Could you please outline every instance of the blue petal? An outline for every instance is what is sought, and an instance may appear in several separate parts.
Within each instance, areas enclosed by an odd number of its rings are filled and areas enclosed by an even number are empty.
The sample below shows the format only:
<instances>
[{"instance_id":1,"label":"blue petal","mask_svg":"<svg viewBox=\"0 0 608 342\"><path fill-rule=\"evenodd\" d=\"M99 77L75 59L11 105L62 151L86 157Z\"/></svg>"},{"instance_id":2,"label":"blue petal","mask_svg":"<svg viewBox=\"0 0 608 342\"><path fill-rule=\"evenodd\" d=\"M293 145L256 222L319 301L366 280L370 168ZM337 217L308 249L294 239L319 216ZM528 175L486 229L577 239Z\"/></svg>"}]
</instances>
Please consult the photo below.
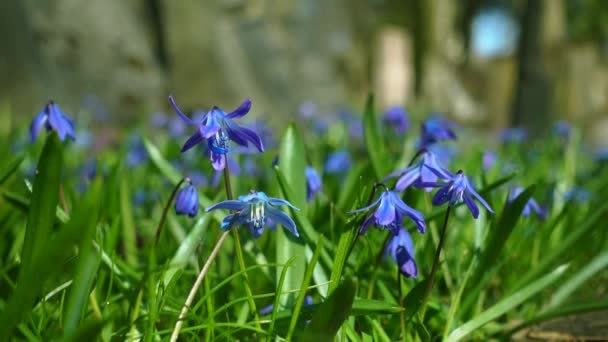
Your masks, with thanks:
<instances>
[{"instance_id":1,"label":"blue petal","mask_svg":"<svg viewBox=\"0 0 608 342\"><path fill-rule=\"evenodd\" d=\"M224 230L244 224L249 216L249 212L248 210L244 210L243 212L235 214L230 214L226 216L222 222L221 227L222 230ZM236 219L235 217L236 214Z\"/></svg>"},{"instance_id":2,"label":"blue petal","mask_svg":"<svg viewBox=\"0 0 608 342\"><path fill-rule=\"evenodd\" d=\"M207 207L205 211L208 212L217 209L224 209L229 210L240 211L245 208L247 204L237 200L228 200L217 203L211 206Z\"/></svg>"},{"instance_id":3,"label":"blue petal","mask_svg":"<svg viewBox=\"0 0 608 342\"><path fill-rule=\"evenodd\" d=\"M371 214L364 220L359 231L359 234L365 234L368 229L373 223L375 220L375 218L373 214Z\"/></svg>"},{"instance_id":4,"label":"blue petal","mask_svg":"<svg viewBox=\"0 0 608 342\"><path fill-rule=\"evenodd\" d=\"M463 196L464 201L467 206L471 212L473 217L476 219L478 218L479 212L478 206L476 204L473 199L470 195L465 193Z\"/></svg>"},{"instance_id":5,"label":"blue petal","mask_svg":"<svg viewBox=\"0 0 608 342\"><path fill-rule=\"evenodd\" d=\"M200 132L200 130L197 130L185 143L181 149L181 152L184 152L195 146L201 142L202 142L204 138L203 137Z\"/></svg>"},{"instance_id":6,"label":"blue petal","mask_svg":"<svg viewBox=\"0 0 608 342\"><path fill-rule=\"evenodd\" d=\"M214 151L210 151L210 159L212 163L212 167L217 171L223 171L226 165L226 154L216 154L212 152Z\"/></svg>"},{"instance_id":7,"label":"blue petal","mask_svg":"<svg viewBox=\"0 0 608 342\"><path fill-rule=\"evenodd\" d=\"M408 172L403 174L397 181L395 185L395 190L399 191L400 192L404 190L408 187L418 179L420 178L420 171L419 166L415 165L416 166L412 168Z\"/></svg>"},{"instance_id":8,"label":"blue petal","mask_svg":"<svg viewBox=\"0 0 608 342\"><path fill-rule=\"evenodd\" d=\"M369 205L365 207L347 212L348 215L368 210L375 206L379 203L382 198L383 197L379 197L378 199Z\"/></svg>"},{"instance_id":9,"label":"blue petal","mask_svg":"<svg viewBox=\"0 0 608 342\"><path fill-rule=\"evenodd\" d=\"M238 144L242 146L248 146L248 141L252 143L260 152L264 152L264 149L262 141L258 134L254 131L248 128L239 125L233 122L227 121L227 132L229 137Z\"/></svg>"},{"instance_id":10,"label":"blue petal","mask_svg":"<svg viewBox=\"0 0 608 342\"><path fill-rule=\"evenodd\" d=\"M287 229L294 235L299 238L299 234L297 230L294 221L290 217L280 210L273 207L269 205L265 205L265 211L267 212L267 216L277 223L283 225Z\"/></svg>"},{"instance_id":11,"label":"blue petal","mask_svg":"<svg viewBox=\"0 0 608 342\"><path fill-rule=\"evenodd\" d=\"M179 109L172 96L169 96L169 100L172 106L176 112L184 122L189 123L187 124L200 125L203 121L204 123L205 118L202 120L198 122L193 120L188 117Z\"/></svg>"},{"instance_id":12,"label":"blue petal","mask_svg":"<svg viewBox=\"0 0 608 342\"><path fill-rule=\"evenodd\" d=\"M239 118L244 116L249 112L251 108L252 102L250 98L247 98L241 105L232 112L226 116L230 119L232 119Z\"/></svg>"},{"instance_id":13,"label":"blue petal","mask_svg":"<svg viewBox=\"0 0 608 342\"><path fill-rule=\"evenodd\" d=\"M395 219L395 207L391 198L390 193L385 192L381 196L381 201L379 206L374 215L376 219L376 223L382 226L386 226L392 223Z\"/></svg>"},{"instance_id":14,"label":"blue petal","mask_svg":"<svg viewBox=\"0 0 608 342\"><path fill-rule=\"evenodd\" d=\"M468 192L476 198L489 212L493 214L495 213L493 209L490 206L475 190L469 183L468 185Z\"/></svg>"},{"instance_id":15,"label":"blue petal","mask_svg":"<svg viewBox=\"0 0 608 342\"><path fill-rule=\"evenodd\" d=\"M285 205L290 207L294 209L295 210L300 210L289 202L283 199L275 198L271 198L271 197L267 200L271 205L276 206L280 206Z\"/></svg>"},{"instance_id":16,"label":"blue petal","mask_svg":"<svg viewBox=\"0 0 608 342\"><path fill-rule=\"evenodd\" d=\"M48 117L48 122L51 127L56 130L61 141L64 141L65 139L67 129L64 122L61 117L61 113L57 110L56 105L52 104L48 104L47 109L49 114Z\"/></svg>"},{"instance_id":17,"label":"blue petal","mask_svg":"<svg viewBox=\"0 0 608 342\"><path fill-rule=\"evenodd\" d=\"M30 134L31 142L33 143L37 137L39 133L41 128L44 126L47 121L48 118L45 111L44 110L42 111L36 115L31 124L30 129Z\"/></svg>"},{"instance_id":18,"label":"blue petal","mask_svg":"<svg viewBox=\"0 0 608 342\"><path fill-rule=\"evenodd\" d=\"M211 109L213 110L206 114L207 116L207 121L205 125L203 125L199 126L200 134L205 138L209 138L216 134L221 128L221 126L215 113L216 109Z\"/></svg>"},{"instance_id":19,"label":"blue petal","mask_svg":"<svg viewBox=\"0 0 608 342\"><path fill-rule=\"evenodd\" d=\"M402 214L407 216L415 222L419 231L422 233L424 233L426 229L426 224L423 215L418 211L410 207L401 200L398 195L393 193L394 203L397 208Z\"/></svg>"},{"instance_id":20,"label":"blue petal","mask_svg":"<svg viewBox=\"0 0 608 342\"><path fill-rule=\"evenodd\" d=\"M397 259L396 261L402 274L403 274L407 277L417 278L417 267L414 260L412 256L408 254L405 248L400 247L397 251Z\"/></svg>"},{"instance_id":21,"label":"blue petal","mask_svg":"<svg viewBox=\"0 0 608 342\"><path fill-rule=\"evenodd\" d=\"M435 206L439 206L443 204L449 200L450 196L451 188L451 184L447 183L436 192L432 200L432 204Z\"/></svg>"}]
</instances>

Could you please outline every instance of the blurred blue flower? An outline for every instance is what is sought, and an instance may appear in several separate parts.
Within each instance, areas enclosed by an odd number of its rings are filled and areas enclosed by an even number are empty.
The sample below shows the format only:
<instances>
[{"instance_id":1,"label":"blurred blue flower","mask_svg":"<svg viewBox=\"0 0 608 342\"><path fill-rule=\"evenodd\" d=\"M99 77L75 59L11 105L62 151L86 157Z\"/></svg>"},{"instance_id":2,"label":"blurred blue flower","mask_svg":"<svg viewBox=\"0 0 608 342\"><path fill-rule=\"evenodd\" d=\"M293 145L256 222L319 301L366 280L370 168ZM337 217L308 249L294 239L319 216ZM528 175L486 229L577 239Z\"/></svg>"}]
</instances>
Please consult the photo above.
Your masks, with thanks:
<instances>
[{"instance_id":1,"label":"blurred blue flower","mask_svg":"<svg viewBox=\"0 0 608 342\"><path fill-rule=\"evenodd\" d=\"M307 119L311 119L315 115L317 111L317 107L315 103L311 101L308 101L301 103L298 109L298 115L300 118Z\"/></svg>"},{"instance_id":2,"label":"blurred blue flower","mask_svg":"<svg viewBox=\"0 0 608 342\"><path fill-rule=\"evenodd\" d=\"M392 173L385 177L383 181L399 176L399 177L395 185L395 190L401 192L411 185L431 191L433 188L433 184L437 182L438 176L442 179L446 179L450 178L451 173L438 161L436 155L432 152L427 150L422 155L418 162L406 168L392 172ZM431 186L425 185L431 182ZM437 174L433 171L431 169L435 170Z\"/></svg>"},{"instance_id":3,"label":"blurred blue flower","mask_svg":"<svg viewBox=\"0 0 608 342\"><path fill-rule=\"evenodd\" d=\"M214 169L221 170L226 166L225 154L228 153L230 146L230 139L239 145L247 147L251 142L262 153L264 150L262 140L255 131L236 124L232 119L240 118L246 115L249 111L251 107L251 100L247 99L237 108L232 112L227 114L218 107L214 107L206 113L202 120L198 121L194 121L183 114L176 104L171 95L169 98L174 109L184 122L198 126L198 130L186 142L180 151L184 152L188 150L206 139L211 152L210 157Z\"/></svg>"},{"instance_id":4,"label":"blurred blue flower","mask_svg":"<svg viewBox=\"0 0 608 342\"><path fill-rule=\"evenodd\" d=\"M482 160L482 165L484 172L486 172L495 164L497 159L497 155L495 151L487 150L486 149L483 153Z\"/></svg>"},{"instance_id":5,"label":"blurred blue flower","mask_svg":"<svg viewBox=\"0 0 608 342\"><path fill-rule=\"evenodd\" d=\"M398 134L403 135L409 128L409 120L408 113L400 106L393 106L386 110L384 114L384 122L388 125L392 126Z\"/></svg>"},{"instance_id":6,"label":"blurred blue flower","mask_svg":"<svg viewBox=\"0 0 608 342\"><path fill-rule=\"evenodd\" d=\"M594 160L601 162L606 161L608 161L608 146L601 146L596 149L594 155Z\"/></svg>"},{"instance_id":7,"label":"blurred blue flower","mask_svg":"<svg viewBox=\"0 0 608 342\"><path fill-rule=\"evenodd\" d=\"M42 127L45 127L47 131L56 130L61 141L65 140L66 136L75 141L74 127L72 122L53 101L49 100L41 112L36 115L31 124L30 129L30 139L32 143L35 141Z\"/></svg>"},{"instance_id":8,"label":"blurred blue flower","mask_svg":"<svg viewBox=\"0 0 608 342\"><path fill-rule=\"evenodd\" d=\"M500 140L504 143L518 143L522 142L526 140L528 136L526 129L517 127L512 127L514 128L506 128L501 131L500 136Z\"/></svg>"},{"instance_id":9,"label":"blurred blue flower","mask_svg":"<svg viewBox=\"0 0 608 342\"><path fill-rule=\"evenodd\" d=\"M539 205L533 198L530 198L524 207L522 211L521 216L528 217L533 211L539 219L543 220L547 218L547 210ZM513 187L509 193L509 197L507 202L510 204L522 193L524 189L520 187Z\"/></svg>"},{"instance_id":10,"label":"blurred blue flower","mask_svg":"<svg viewBox=\"0 0 608 342\"><path fill-rule=\"evenodd\" d=\"M269 218L282 225L298 238L299 234L293 221L288 215L274 207L284 205L288 206L296 210L300 210L286 200L269 197L263 192L254 192L247 195L238 197L238 200L228 200L212 205L205 210L208 212L217 209L224 209L236 211L234 214L230 214L225 217L221 225L221 229L228 229L232 227L245 224L252 234L254 238L258 238L263 232Z\"/></svg>"},{"instance_id":11,"label":"blurred blue flower","mask_svg":"<svg viewBox=\"0 0 608 342\"><path fill-rule=\"evenodd\" d=\"M407 216L414 222L421 233L425 233L426 227L424 219L421 213L405 204L396 192L392 191L384 191L375 202L365 207L347 213L352 214L369 210L377 205L377 209L364 220L359 231L360 234L364 234L371 225L374 224L379 227L389 229L393 234L397 234L403 225L403 217Z\"/></svg>"},{"instance_id":12,"label":"blurred blue flower","mask_svg":"<svg viewBox=\"0 0 608 342\"><path fill-rule=\"evenodd\" d=\"M307 202L311 202L315 194L322 190L322 182L320 177L312 166L307 166L305 170L305 174L307 183L306 182L307 188Z\"/></svg>"},{"instance_id":13,"label":"blurred blue flower","mask_svg":"<svg viewBox=\"0 0 608 342\"><path fill-rule=\"evenodd\" d=\"M259 315L265 315L269 314L273 311L274 307L274 304L270 304L265 307L261 309L258 311ZM312 296L308 295L307 294L304 298L303 306L313 305L313 300Z\"/></svg>"},{"instance_id":14,"label":"blurred blue flower","mask_svg":"<svg viewBox=\"0 0 608 342\"><path fill-rule=\"evenodd\" d=\"M420 143L420 148L425 148L439 141L451 139L456 141L457 137L454 130L457 126L456 124L442 117L437 114L433 114L422 123L422 131Z\"/></svg>"},{"instance_id":15,"label":"blurred blue flower","mask_svg":"<svg viewBox=\"0 0 608 342\"><path fill-rule=\"evenodd\" d=\"M158 111L151 114L149 119L152 126L156 128L162 128L166 126L169 120L166 114L166 113Z\"/></svg>"},{"instance_id":16,"label":"blurred blue flower","mask_svg":"<svg viewBox=\"0 0 608 342\"><path fill-rule=\"evenodd\" d=\"M347 171L351 168L352 164L352 160L350 154L346 149L342 149L333 153L329 155L325 163L324 170L326 173L331 174L343 173Z\"/></svg>"},{"instance_id":17,"label":"blurred blue flower","mask_svg":"<svg viewBox=\"0 0 608 342\"><path fill-rule=\"evenodd\" d=\"M148 154L143 141L142 137L136 134L131 134L128 139L128 149L126 157L127 165L131 167L134 167L144 163L148 160Z\"/></svg>"},{"instance_id":18,"label":"blurred blue flower","mask_svg":"<svg viewBox=\"0 0 608 342\"><path fill-rule=\"evenodd\" d=\"M448 202L451 207L463 201L468 207L474 218L478 218L479 212L478 206L473 199L474 196L490 213L496 213L489 205L476 191L468 179L460 169L455 175L453 173L444 184L436 184L439 188L432 200L433 205L438 206ZM438 176L443 175L443 171L432 169Z\"/></svg>"},{"instance_id":19,"label":"blurred blue flower","mask_svg":"<svg viewBox=\"0 0 608 342\"><path fill-rule=\"evenodd\" d=\"M174 117L168 121L167 129L171 137L177 138L182 136L184 133L186 129L186 125L184 121L179 118Z\"/></svg>"},{"instance_id":20,"label":"blurred blue flower","mask_svg":"<svg viewBox=\"0 0 608 342\"><path fill-rule=\"evenodd\" d=\"M414 247L413 242L409 233L406 229L399 229L396 235L392 236L385 250L385 258L390 254L393 260L398 264L400 272L406 277L417 278L417 267L414 258Z\"/></svg>"},{"instance_id":21,"label":"blurred blue flower","mask_svg":"<svg viewBox=\"0 0 608 342\"><path fill-rule=\"evenodd\" d=\"M587 190L583 188L579 187L574 187L568 191L564 194L564 199L567 201L574 201L578 203L585 203L589 201L591 197L591 193Z\"/></svg>"},{"instance_id":22,"label":"blurred blue flower","mask_svg":"<svg viewBox=\"0 0 608 342\"><path fill-rule=\"evenodd\" d=\"M198 213L199 207L199 202L198 193L194 185L190 184L182 188L178 193L175 200L175 206L174 204L176 214L181 215L187 215L190 217L194 217Z\"/></svg>"},{"instance_id":23,"label":"blurred blue flower","mask_svg":"<svg viewBox=\"0 0 608 342\"><path fill-rule=\"evenodd\" d=\"M558 120L560 121L555 122L553 126L553 133L557 136L564 140L568 140L571 134L572 130L572 126L569 122L562 120Z\"/></svg>"}]
</instances>

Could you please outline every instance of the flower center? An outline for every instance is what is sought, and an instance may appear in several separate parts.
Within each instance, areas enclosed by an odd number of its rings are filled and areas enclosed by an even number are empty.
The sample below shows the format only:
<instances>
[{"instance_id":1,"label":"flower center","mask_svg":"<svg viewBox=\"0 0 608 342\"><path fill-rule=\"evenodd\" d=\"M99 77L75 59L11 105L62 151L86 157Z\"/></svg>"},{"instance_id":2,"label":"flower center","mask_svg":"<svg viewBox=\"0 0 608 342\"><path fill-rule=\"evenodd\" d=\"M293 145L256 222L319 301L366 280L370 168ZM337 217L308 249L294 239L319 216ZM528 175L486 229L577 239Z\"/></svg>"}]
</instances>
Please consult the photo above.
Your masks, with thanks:
<instances>
[{"instance_id":1,"label":"flower center","mask_svg":"<svg viewBox=\"0 0 608 342\"><path fill-rule=\"evenodd\" d=\"M260 201L260 202L253 203L252 206L250 213L250 221L253 225L257 229L261 228L264 224L265 215L264 210L264 202Z\"/></svg>"},{"instance_id":2,"label":"flower center","mask_svg":"<svg viewBox=\"0 0 608 342\"><path fill-rule=\"evenodd\" d=\"M230 146L230 140L224 129L219 129L215 134L210 140L210 144L209 145L211 150L216 154L227 154Z\"/></svg>"}]
</instances>

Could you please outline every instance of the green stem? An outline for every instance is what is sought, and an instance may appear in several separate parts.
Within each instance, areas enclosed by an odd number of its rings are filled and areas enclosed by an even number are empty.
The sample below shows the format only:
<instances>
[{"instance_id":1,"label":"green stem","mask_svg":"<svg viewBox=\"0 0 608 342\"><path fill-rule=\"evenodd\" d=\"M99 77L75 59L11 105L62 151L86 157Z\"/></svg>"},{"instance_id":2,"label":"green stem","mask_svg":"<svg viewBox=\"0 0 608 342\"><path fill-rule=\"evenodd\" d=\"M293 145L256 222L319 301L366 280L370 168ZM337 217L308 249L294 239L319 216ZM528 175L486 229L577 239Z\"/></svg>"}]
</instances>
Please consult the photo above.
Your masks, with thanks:
<instances>
[{"instance_id":1,"label":"green stem","mask_svg":"<svg viewBox=\"0 0 608 342\"><path fill-rule=\"evenodd\" d=\"M434 279L439 261L442 248L445 238L445 234L447 229L447 225L449 216L451 210L451 206L448 206L443 224L439 241L435 255L434 260L432 267L431 272L428 278L429 279L427 285L424 295L422 303L423 314L425 311L426 305L428 301L431 292L434 284ZM424 317L424 314L421 316Z\"/></svg>"},{"instance_id":2,"label":"green stem","mask_svg":"<svg viewBox=\"0 0 608 342\"><path fill-rule=\"evenodd\" d=\"M402 291L401 276L399 267L397 267L397 271L398 291L398 298L399 304L401 308L400 315L400 323L402 336L402 340L403 342L407 342L407 332L406 328L405 311L404 307Z\"/></svg>"}]
</instances>

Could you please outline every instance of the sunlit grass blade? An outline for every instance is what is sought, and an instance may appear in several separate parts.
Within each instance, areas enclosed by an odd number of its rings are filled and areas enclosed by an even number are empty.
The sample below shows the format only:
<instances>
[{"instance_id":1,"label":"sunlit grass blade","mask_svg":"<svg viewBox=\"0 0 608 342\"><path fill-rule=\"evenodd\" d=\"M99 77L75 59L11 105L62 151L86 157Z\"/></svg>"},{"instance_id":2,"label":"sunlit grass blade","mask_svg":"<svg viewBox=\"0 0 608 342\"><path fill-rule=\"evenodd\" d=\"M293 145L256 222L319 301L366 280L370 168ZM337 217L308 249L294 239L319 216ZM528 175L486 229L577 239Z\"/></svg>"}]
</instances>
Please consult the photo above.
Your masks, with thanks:
<instances>
[{"instance_id":1,"label":"sunlit grass blade","mask_svg":"<svg viewBox=\"0 0 608 342\"><path fill-rule=\"evenodd\" d=\"M478 315L471 320L465 323L451 332L447 339L448 342L452 342L459 341L489 322L497 318L511 310L534 295L550 286L562 276L568 267L567 265L562 265L553 270L552 272L533 282L527 286L509 296L507 296L491 307Z\"/></svg>"}]
</instances>

